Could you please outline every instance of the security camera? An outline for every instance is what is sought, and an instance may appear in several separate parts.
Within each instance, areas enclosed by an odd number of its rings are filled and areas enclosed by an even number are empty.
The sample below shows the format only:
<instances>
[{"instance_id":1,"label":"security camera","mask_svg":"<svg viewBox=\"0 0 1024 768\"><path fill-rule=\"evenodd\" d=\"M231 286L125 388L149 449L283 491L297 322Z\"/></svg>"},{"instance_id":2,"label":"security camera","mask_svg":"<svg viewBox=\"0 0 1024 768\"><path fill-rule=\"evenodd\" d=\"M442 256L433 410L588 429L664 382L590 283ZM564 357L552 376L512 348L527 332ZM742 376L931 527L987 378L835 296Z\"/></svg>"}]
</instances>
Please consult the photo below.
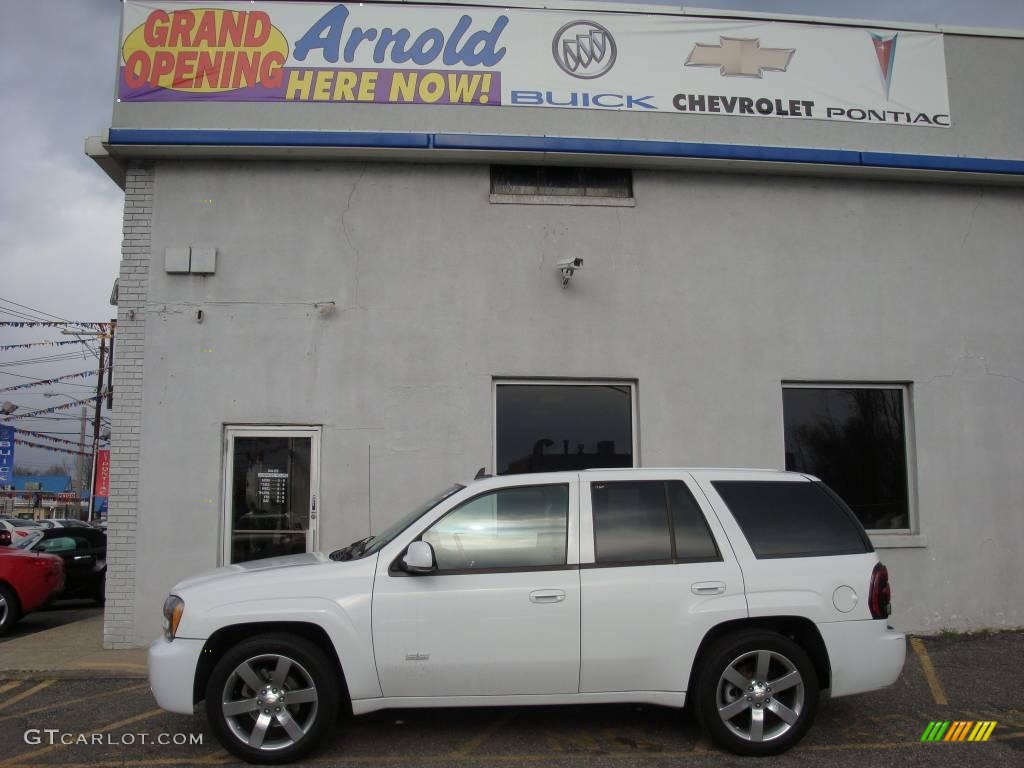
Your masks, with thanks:
<instances>
[{"instance_id":1,"label":"security camera","mask_svg":"<svg viewBox=\"0 0 1024 768\"><path fill-rule=\"evenodd\" d=\"M574 257L576 258L565 259L555 263L560 272L562 288L566 288L575 271L582 268L583 264L583 257Z\"/></svg>"}]
</instances>

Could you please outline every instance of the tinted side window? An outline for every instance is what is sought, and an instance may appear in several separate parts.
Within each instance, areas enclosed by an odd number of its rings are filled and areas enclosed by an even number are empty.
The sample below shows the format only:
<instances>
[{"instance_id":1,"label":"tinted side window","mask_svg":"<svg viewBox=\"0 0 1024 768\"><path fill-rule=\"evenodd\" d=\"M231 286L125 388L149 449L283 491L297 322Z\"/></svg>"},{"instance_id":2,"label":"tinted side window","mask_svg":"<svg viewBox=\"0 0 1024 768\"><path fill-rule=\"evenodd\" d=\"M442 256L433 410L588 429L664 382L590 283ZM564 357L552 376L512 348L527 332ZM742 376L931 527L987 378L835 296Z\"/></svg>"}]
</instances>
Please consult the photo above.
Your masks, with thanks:
<instances>
[{"instance_id":1,"label":"tinted side window","mask_svg":"<svg viewBox=\"0 0 1024 768\"><path fill-rule=\"evenodd\" d=\"M76 542L74 538L66 536L56 537L45 540L38 545L37 549L42 552L53 553L68 552L76 550Z\"/></svg>"},{"instance_id":2,"label":"tinted side window","mask_svg":"<svg viewBox=\"0 0 1024 768\"><path fill-rule=\"evenodd\" d=\"M671 481L666 484L672 513L672 521L675 545L675 556L677 560L695 562L719 560L720 555L702 512L686 485L680 481Z\"/></svg>"},{"instance_id":3,"label":"tinted side window","mask_svg":"<svg viewBox=\"0 0 1024 768\"><path fill-rule=\"evenodd\" d=\"M450 512L423 533L421 538L433 547L439 571L542 567L566 564L569 496L568 485L558 485L517 487L502 489L473 498Z\"/></svg>"},{"instance_id":4,"label":"tinted side window","mask_svg":"<svg viewBox=\"0 0 1024 768\"><path fill-rule=\"evenodd\" d=\"M596 563L649 561L669 561L672 557L672 546L663 481L593 483L591 489Z\"/></svg>"},{"instance_id":5,"label":"tinted side window","mask_svg":"<svg viewBox=\"0 0 1024 768\"><path fill-rule=\"evenodd\" d=\"M714 481L712 485L728 506L758 559L767 558L856 554L872 551L861 526L854 517L836 501L819 482L739 481Z\"/></svg>"}]
</instances>

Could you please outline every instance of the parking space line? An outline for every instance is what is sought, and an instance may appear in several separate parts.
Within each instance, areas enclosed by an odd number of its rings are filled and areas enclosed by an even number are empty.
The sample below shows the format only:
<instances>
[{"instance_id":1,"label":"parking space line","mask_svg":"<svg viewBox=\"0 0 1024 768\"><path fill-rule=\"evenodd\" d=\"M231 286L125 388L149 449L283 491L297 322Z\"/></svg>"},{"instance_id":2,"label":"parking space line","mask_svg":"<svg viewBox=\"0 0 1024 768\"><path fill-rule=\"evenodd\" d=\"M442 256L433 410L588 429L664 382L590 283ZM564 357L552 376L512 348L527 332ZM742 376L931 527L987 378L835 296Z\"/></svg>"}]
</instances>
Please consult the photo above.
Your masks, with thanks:
<instances>
[{"instance_id":1,"label":"parking space line","mask_svg":"<svg viewBox=\"0 0 1024 768\"><path fill-rule=\"evenodd\" d=\"M12 705L17 703L33 695L37 692L46 688L55 683L56 679L49 679L41 682L29 689L6 699L0 706L0 710L8 708Z\"/></svg>"},{"instance_id":2,"label":"parking space line","mask_svg":"<svg viewBox=\"0 0 1024 768\"><path fill-rule=\"evenodd\" d=\"M513 720L515 716L515 710L506 713L481 731L479 734L470 739L460 747L451 751L450 755L453 757L467 755L480 746Z\"/></svg>"},{"instance_id":3,"label":"parking space line","mask_svg":"<svg viewBox=\"0 0 1024 768\"><path fill-rule=\"evenodd\" d=\"M19 755L13 756L5 760L0 760L0 767L25 765L24 761L39 757L70 746L58 743L59 744L48 745L37 750ZM108 724L94 727L89 729L91 733L105 733L164 713L164 710L157 708L138 715Z\"/></svg>"},{"instance_id":4,"label":"parking space line","mask_svg":"<svg viewBox=\"0 0 1024 768\"><path fill-rule=\"evenodd\" d=\"M931 691L935 704L940 705L948 705L948 700L939 680L929 655L925 647L923 640L917 637L910 638L910 644L918 658L924 675Z\"/></svg>"},{"instance_id":5,"label":"parking space line","mask_svg":"<svg viewBox=\"0 0 1024 768\"><path fill-rule=\"evenodd\" d=\"M14 718L26 716L70 706L86 701L90 702L107 697L113 696L147 688L149 683L141 683L139 684L74 699L58 701L48 705L38 707L28 710L20 710L19 713L0 716L0 722L6 721ZM0 694L4 690L0 689Z\"/></svg>"},{"instance_id":6,"label":"parking space line","mask_svg":"<svg viewBox=\"0 0 1024 768\"><path fill-rule=\"evenodd\" d=\"M0 694L6 693L8 691L12 690L20 685L22 681L18 680L19 681L13 681L0 685Z\"/></svg>"},{"instance_id":7,"label":"parking space line","mask_svg":"<svg viewBox=\"0 0 1024 768\"><path fill-rule=\"evenodd\" d=\"M506 763L510 762L531 763L548 761L555 759L566 761L592 761L596 756L606 760L627 759L631 761L640 756L633 753L598 753L578 752L570 753L480 755L464 755L438 754L422 757L420 762L493 763ZM94 761L78 763L62 763L61 768L148 768L152 767L209 764L234 759L221 751L210 756L203 757L125 760ZM797 755L803 751L824 752L828 751L914 749L920 749L920 741L902 741L803 746L797 747L792 754ZM407 762L409 756L353 755L322 755L305 762L309 764L389 764ZM684 760L695 756L693 752L672 751L645 753L641 757L654 761L673 760ZM52 768L52 763L23 763L19 757L0 765L24 768ZM1024 738L1024 731L991 739L991 741L1006 741ZM711 758L728 754L715 750L701 755ZM42 751L24 757L32 757Z\"/></svg>"}]
</instances>

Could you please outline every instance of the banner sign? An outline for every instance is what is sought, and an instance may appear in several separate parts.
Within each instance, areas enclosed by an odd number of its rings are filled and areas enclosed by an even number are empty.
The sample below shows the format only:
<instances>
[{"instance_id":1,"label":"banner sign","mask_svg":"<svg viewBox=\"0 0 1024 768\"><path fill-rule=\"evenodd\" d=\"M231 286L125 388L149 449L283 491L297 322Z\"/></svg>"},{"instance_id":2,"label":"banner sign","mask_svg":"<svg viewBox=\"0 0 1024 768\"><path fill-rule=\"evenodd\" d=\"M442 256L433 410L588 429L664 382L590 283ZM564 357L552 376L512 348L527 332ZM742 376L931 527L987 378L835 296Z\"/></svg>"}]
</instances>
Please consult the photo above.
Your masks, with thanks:
<instances>
[{"instance_id":1,"label":"banner sign","mask_svg":"<svg viewBox=\"0 0 1024 768\"><path fill-rule=\"evenodd\" d=\"M96 459L95 478L95 496L100 497L108 497L110 484L110 449L101 449L97 451Z\"/></svg>"},{"instance_id":2,"label":"banner sign","mask_svg":"<svg viewBox=\"0 0 1024 768\"><path fill-rule=\"evenodd\" d=\"M907 126L950 126L943 38L942 34L835 26L603 12L375 3L181 2L124 2L118 98L122 102L246 102L342 104L365 103L531 107L824 120Z\"/></svg>"},{"instance_id":3,"label":"banner sign","mask_svg":"<svg viewBox=\"0 0 1024 768\"><path fill-rule=\"evenodd\" d=\"M13 484L14 457L15 441L15 429L11 426L0 425L0 489Z\"/></svg>"}]
</instances>

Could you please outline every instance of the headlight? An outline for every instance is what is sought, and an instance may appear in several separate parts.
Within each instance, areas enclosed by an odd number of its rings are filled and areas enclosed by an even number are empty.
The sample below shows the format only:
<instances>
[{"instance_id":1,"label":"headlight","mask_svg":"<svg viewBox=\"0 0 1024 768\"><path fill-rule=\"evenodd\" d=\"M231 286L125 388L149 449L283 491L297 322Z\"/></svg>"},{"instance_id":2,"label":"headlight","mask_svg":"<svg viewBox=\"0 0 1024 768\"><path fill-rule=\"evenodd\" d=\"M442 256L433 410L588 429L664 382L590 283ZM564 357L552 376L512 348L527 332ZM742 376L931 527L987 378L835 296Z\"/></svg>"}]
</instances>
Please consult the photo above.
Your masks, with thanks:
<instances>
[{"instance_id":1,"label":"headlight","mask_svg":"<svg viewBox=\"0 0 1024 768\"><path fill-rule=\"evenodd\" d=\"M184 610L184 601L179 597L175 595L169 595L165 601L163 607L163 630L165 638L170 641L174 639L181 618Z\"/></svg>"}]
</instances>

